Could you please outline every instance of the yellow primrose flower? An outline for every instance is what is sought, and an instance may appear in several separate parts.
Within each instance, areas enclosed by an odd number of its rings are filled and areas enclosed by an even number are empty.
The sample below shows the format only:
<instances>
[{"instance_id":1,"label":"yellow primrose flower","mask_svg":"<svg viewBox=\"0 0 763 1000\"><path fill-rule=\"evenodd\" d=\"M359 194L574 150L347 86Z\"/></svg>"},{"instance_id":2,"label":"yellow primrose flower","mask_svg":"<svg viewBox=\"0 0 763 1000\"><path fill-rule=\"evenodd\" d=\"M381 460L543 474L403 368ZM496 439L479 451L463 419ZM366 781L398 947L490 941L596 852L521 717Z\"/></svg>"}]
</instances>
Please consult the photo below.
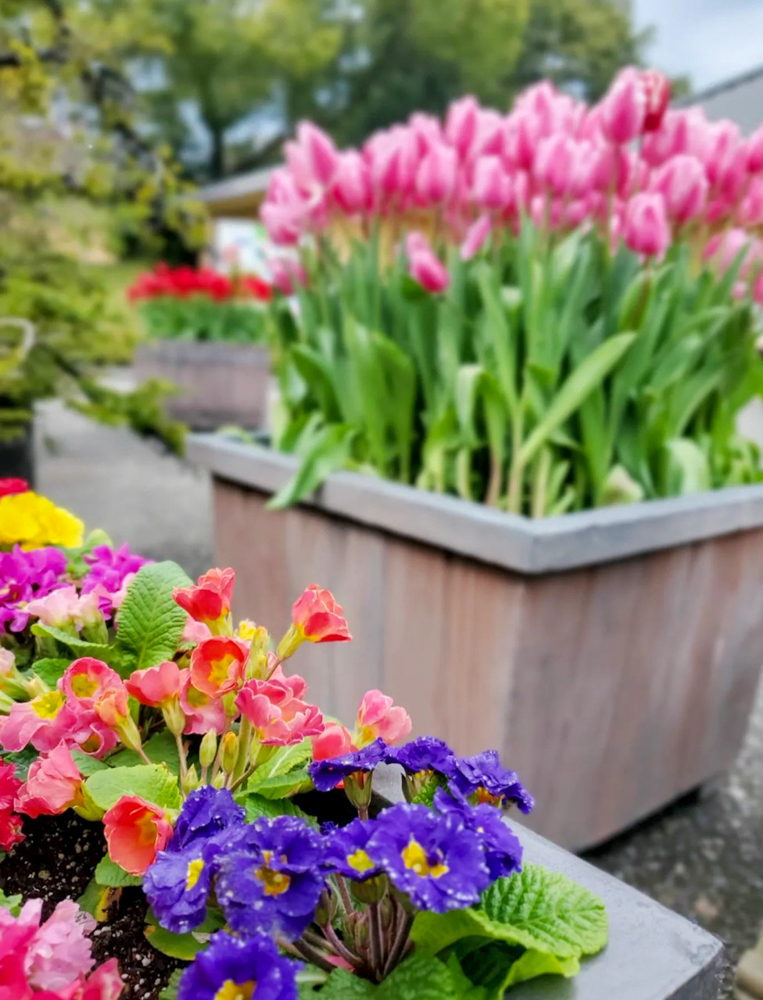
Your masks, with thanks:
<instances>
[{"instance_id":1,"label":"yellow primrose flower","mask_svg":"<svg viewBox=\"0 0 763 1000\"><path fill-rule=\"evenodd\" d=\"M82 546L84 527L83 522L68 511L53 504L50 500L31 491L0 497L0 547L9 547L18 544L26 550L52 545L57 545L67 548Z\"/></svg>"}]
</instances>

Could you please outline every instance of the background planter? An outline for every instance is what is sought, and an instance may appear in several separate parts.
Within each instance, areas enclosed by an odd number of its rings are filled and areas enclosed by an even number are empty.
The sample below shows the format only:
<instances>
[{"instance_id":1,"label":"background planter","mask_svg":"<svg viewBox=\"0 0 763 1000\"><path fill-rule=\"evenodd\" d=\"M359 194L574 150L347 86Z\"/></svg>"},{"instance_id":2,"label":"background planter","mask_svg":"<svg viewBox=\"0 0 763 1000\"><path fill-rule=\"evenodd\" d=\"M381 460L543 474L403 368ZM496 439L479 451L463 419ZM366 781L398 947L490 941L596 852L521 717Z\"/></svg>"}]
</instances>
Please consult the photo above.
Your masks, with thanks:
<instances>
[{"instance_id":1,"label":"background planter","mask_svg":"<svg viewBox=\"0 0 763 1000\"><path fill-rule=\"evenodd\" d=\"M418 733L437 733L464 754L495 746L539 800L530 825L575 851L600 842L723 771L735 760L746 730L763 656L763 487L750 487L572 515L535 522L473 504L350 473L334 474L311 502L278 514L265 511L267 500L295 471L292 457L214 437L195 436L189 443L190 455L214 474L216 560L237 567L237 613L253 615L278 634L288 626L285 611L307 583L315 581L332 589L345 608L355 639L354 644L319 647L298 666L311 682L314 698L330 713L350 720L364 691L377 686L408 707Z\"/></svg>"},{"instance_id":2,"label":"background planter","mask_svg":"<svg viewBox=\"0 0 763 1000\"><path fill-rule=\"evenodd\" d=\"M269 354L266 345L165 340L141 345L137 348L134 361L135 372L138 379L159 378L174 383L181 392L167 400L168 415L197 429L213 429L225 424L236 424L248 429L261 429L265 426L270 378Z\"/></svg>"},{"instance_id":3,"label":"background planter","mask_svg":"<svg viewBox=\"0 0 763 1000\"><path fill-rule=\"evenodd\" d=\"M35 481L34 440L34 427L31 421L26 426L23 436L8 440L0 440L0 477L9 478L21 478L26 480L33 488Z\"/></svg>"}]
</instances>

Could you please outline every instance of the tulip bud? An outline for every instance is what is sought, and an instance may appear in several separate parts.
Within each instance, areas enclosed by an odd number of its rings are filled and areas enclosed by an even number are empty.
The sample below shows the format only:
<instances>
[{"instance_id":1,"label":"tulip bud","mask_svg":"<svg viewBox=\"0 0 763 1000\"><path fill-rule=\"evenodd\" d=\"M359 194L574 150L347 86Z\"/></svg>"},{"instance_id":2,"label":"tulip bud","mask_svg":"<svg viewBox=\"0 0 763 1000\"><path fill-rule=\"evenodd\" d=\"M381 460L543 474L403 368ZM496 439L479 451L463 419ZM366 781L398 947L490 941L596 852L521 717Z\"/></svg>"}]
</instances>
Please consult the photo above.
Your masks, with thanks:
<instances>
[{"instance_id":1,"label":"tulip bud","mask_svg":"<svg viewBox=\"0 0 763 1000\"><path fill-rule=\"evenodd\" d=\"M700 215L706 206L709 187L704 166L697 157L686 154L679 154L668 161L656 171L651 185L652 190L662 195L668 215L675 222L683 224Z\"/></svg>"},{"instance_id":2,"label":"tulip bud","mask_svg":"<svg viewBox=\"0 0 763 1000\"><path fill-rule=\"evenodd\" d=\"M416 177L416 191L418 195L425 203L436 204L449 200L455 191L458 166L458 160L456 151L443 143L438 143L431 147L419 166Z\"/></svg>"},{"instance_id":3,"label":"tulip bud","mask_svg":"<svg viewBox=\"0 0 763 1000\"><path fill-rule=\"evenodd\" d=\"M232 772L235 766L238 754L238 748L239 744L238 737L234 732L227 732L223 738L222 743L222 766L224 771L228 773Z\"/></svg>"},{"instance_id":4,"label":"tulip bud","mask_svg":"<svg viewBox=\"0 0 763 1000\"><path fill-rule=\"evenodd\" d=\"M297 128L297 137L299 144L305 155L313 180L323 187L330 186L338 166L338 154L334 143L325 132L310 122L301 122Z\"/></svg>"},{"instance_id":5,"label":"tulip bud","mask_svg":"<svg viewBox=\"0 0 763 1000\"><path fill-rule=\"evenodd\" d=\"M500 210L506 208L511 203L512 189L511 179L506 171L500 158L496 156L482 156L475 162L472 196L475 203L482 208L488 210Z\"/></svg>"},{"instance_id":6,"label":"tulip bud","mask_svg":"<svg viewBox=\"0 0 763 1000\"><path fill-rule=\"evenodd\" d=\"M430 293L437 294L446 291L450 283L450 276L447 268L430 249L419 249L409 257L409 266L408 270L411 277Z\"/></svg>"},{"instance_id":7,"label":"tulip bud","mask_svg":"<svg viewBox=\"0 0 763 1000\"><path fill-rule=\"evenodd\" d=\"M492 224L489 215L483 215L470 227L462 244L460 250L461 260L468 261L474 258L481 250L491 232Z\"/></svg>"},{"instance_id":8,"label":"tulip bud","mask_svg":"<svg viewBox=\"0 0 763 1000\"><path fill-rule=\"evenodd\" d=\"M465 157L477 133L480 108L479 102L472 96L466 96L450 105L446 116L445 133L448 141L458 152L461 157Z\"/></svg>"},{"instance_id":9,"label":"tulip bud","mask_svg":"<svg viewBox=\"0 0 763 1000\"><path fill-rule=\"evenodd\" d=\"M367 165L360 153L355 150L350 150L339 154L338 164L332 187L332 194L335 200L342 210L348 214L355 214L366 210L370 207L372 200L371 182Z\"/></svg>"},{"instance_id":10,"label":"tulip bud","mask_svg":"<svg viewBox=\"0 0 763 1000\"><path fill-rule=\"evenodd\" d=\"M670 244L671 235L663 198L660 194L641 193L634 196L626 205L622 233L626 245L634 252L648 256L662 257Z\"/></svg>"},{"instance_id":11,"label":"tulip bud","mask_svg":"<svg viewBox=\"0 0 763 1000\"><path fill-rule=\"evenodd\" d=\"M644 122L644 132L656 131L661 125L669 104L671 93L670 81L666 75L654 69L641 72L641 80L646 96L646 112Z\"/></svg>"},{"instance_id":12,"label":"tulip bud","mask_svg":"<svg viewBox=\"0 0 763 1000\"><path fill-rule=\"evenodd\" d=\"M214 730L209 730L203 737L201 741L199 753L200 764L204 768L208 768L212 766L215 760L217 753L217 735Z\"/></svg>"},{"instance_id":13,"label":"tulip bud","mask_svg":"<svg viewBox=\"0 0 763 1000\"><path fill-rule=\"evenodd\" d=\"M644 128L647 111L647 96L641 73L630 66L620 72L600 104L600 115L599 120L603 134L612 142L618 144L628 143L641 134Z\"/></svg>"},{"instance_id":14,"label":"tulip bud","mask_svg":"<svg viewBox=\"0 0 763 1000\"><path fill-rule=\"evenodd\" d=\"M763 124L749 138L747 144L747 164L748 170L752 173L756 173L763 170Z\"/></svg>"}]
</instances>

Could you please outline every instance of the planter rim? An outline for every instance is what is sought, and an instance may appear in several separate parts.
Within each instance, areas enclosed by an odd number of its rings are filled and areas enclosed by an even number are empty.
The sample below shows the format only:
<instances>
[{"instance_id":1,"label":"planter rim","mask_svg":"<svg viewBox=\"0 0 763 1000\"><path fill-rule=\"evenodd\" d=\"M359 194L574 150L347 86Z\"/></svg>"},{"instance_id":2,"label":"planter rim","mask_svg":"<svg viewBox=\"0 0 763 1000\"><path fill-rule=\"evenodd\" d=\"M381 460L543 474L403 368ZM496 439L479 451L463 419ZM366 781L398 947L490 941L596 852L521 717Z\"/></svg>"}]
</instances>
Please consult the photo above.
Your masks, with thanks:
<instances>
[{"instance_id":1,"label":"planter rim","mask_svg":"<svg viewBox=\"0 0 763 1000\"><path fill-rule=\"evenodd\" d=\"M484 505L353 472L334 472L316 493L302 501L302 505L506 569L532 575L585 567L757 528L763 525L763 484L733 487L691 495L588 510L537 520L489 508ZM273 494L288 482L298 468L298 458L258 444L243 443L214 434L191 434L188 440L187 455L218 478Z\"/></svg>"}]
</instances>

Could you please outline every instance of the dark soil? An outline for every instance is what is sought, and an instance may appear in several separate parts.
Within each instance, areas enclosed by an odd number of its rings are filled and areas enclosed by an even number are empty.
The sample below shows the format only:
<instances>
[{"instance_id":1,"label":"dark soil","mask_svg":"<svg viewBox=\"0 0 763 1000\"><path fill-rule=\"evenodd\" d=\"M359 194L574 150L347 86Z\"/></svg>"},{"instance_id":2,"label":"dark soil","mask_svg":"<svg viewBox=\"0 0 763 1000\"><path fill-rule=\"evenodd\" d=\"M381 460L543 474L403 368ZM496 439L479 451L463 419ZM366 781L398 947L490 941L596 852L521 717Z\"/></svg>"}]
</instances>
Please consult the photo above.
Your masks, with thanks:
<instances>
[{"instance_id":1,"label":"dark soil","mask_svg":"<svg viewBox=\"0 0 763 1000\"><path fill-rule=\"evenodd\" d=\"M25 839L0 864L0 886L7 895L20 894L24 899L43 898L43 916L47 918L59 902L67 898L77 899L85 890L105 849L102 825L85 821L71 811L59 816L24 820ZM112 957L117 959L125 986L121 1000L156 1000L173 972L181 963L164 955L153 948L144 935L146 902L140 888L117 889L107 918L92 934L93 956L98 964Z\"/></svg>"}]
</instances>

